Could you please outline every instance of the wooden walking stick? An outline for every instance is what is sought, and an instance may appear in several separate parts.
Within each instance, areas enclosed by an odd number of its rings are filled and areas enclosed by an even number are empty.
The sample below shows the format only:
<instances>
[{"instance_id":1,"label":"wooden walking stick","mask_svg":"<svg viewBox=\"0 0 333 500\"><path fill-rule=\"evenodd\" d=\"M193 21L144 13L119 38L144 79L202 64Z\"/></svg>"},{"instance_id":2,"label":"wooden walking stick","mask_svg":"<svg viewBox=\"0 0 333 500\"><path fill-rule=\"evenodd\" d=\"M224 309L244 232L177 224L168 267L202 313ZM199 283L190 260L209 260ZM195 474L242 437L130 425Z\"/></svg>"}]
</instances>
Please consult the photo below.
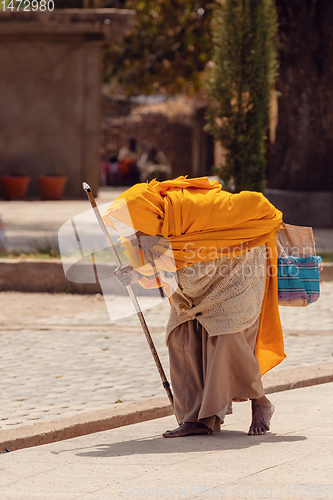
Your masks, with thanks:
<instances>
[{"instance_id":1,"label":"wooden walking stick","mask_svg":"<svg viewBox=\"0 0 333 500\"><path fill-rule=\"evenodd\" d=\"M149 346L162 381L163 386L166 391L169 400L174 410L173 397L169 383L167 379L154 344L144 317L136 296L130 283L126 288L131 298ZM109 249L114 257L119 266L123 266L117 253L111 238L100 213L90 187L85 181L82 185L88 197L105 238Z\"/></svg>"}]
</instances>

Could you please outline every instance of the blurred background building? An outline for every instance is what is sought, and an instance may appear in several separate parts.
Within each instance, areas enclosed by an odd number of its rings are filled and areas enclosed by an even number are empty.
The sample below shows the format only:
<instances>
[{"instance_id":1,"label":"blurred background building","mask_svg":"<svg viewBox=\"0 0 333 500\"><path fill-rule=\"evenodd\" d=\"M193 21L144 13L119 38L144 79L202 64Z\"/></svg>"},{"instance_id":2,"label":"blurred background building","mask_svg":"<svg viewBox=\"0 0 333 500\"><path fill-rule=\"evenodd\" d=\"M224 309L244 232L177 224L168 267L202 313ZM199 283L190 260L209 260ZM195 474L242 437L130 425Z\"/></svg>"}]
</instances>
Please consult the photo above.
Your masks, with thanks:
<instances>
[{"instance_id":1,"label":"blurred background building","mask_svg":"<svg viewBox=\"0 0 333 500\"><path fill-rule=\"evenodd\" d=\"M96 193L98 189L100 176L100 135L101 113L101 76L102 48L105 43L121 41L124 32L133 26L135 13L124 10L118 11L113 9L99 10L70 9L47 12L0 12L0 174L6 174L31 177L29 196L38 196L37 175L66 176L65 197L76 198L84 196L81 186L83 180L90 183Z\"/></svg>"}]
</instances>

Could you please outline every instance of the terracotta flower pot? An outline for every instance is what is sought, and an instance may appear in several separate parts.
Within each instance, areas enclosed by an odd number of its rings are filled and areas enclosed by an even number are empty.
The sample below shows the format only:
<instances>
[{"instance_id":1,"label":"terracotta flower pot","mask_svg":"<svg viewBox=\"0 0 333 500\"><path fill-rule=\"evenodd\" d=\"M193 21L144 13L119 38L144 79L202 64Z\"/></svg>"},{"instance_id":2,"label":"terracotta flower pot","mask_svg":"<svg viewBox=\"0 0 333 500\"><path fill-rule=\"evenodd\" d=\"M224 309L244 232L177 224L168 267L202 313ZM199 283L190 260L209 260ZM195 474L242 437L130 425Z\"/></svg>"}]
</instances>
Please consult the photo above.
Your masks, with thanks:
<instances>
[{"instance_id":1,"label":"terracotta flower pot","mask_svg":"<svg viewBox=\"0 0 333 500\"><path fill-rule=\"evenodd\" d=\"M60 200L62 197L67 178L66 176L37 176L38 186L39 184L40 195L42 200Z\"/></svg>"},{"instance_id":2,"label":"terracotta flower pot","mask_svg":"<svg viewBox=\"0 0 333 500\"><path fill-rule=\"evenodd\" d=\"M31 178L32 177L26 176L20 176L2 175L1 180L3 185L4 195L5 200L21 200L25 199L27 191Z\"/></svg>"}]
</instances>

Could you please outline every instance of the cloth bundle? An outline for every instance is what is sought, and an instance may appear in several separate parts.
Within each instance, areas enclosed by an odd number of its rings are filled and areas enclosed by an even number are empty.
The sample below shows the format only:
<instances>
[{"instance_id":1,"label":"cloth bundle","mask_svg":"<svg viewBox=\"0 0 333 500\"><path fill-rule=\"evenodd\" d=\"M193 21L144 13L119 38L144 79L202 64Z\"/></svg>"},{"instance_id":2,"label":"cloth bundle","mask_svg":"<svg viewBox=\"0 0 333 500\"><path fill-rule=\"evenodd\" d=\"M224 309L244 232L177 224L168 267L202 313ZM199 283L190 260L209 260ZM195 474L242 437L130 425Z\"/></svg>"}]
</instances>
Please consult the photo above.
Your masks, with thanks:
<instances>
[{"instance_id":1,"label":"cloth bundle","mask_svg":"<svg viewBox=\"0 0 333 500\"><path fill-rule=\"evenodd\" d=\"M318 300L320 294L319 273L322 268L322 258L316 255L312 228L306 227L293 226L288 224L283 224L282 228L277 235L278 263L277 271L278 277L278 297L279 305L286 306L303 307Z\"/></svg>"}]
</instances>

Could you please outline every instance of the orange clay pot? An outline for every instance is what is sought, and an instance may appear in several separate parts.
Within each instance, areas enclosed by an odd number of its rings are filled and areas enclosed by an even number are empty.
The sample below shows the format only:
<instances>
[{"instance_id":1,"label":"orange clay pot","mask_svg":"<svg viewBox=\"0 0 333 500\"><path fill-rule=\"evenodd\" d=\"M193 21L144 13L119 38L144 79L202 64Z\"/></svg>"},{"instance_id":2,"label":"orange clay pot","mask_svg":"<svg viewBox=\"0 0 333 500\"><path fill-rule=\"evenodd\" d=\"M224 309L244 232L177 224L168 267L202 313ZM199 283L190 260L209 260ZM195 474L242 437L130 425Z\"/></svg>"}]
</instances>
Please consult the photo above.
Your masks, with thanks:
<instances>
[{"instance_id":1,"label":"orange clay pot","mask_svg":"<svg viewBox=\"0 0 333 500\"><path fill-rule=\"evenodd\" d=\"M42 200L60 200L62 197L67 178L66 176L37 176L38 183L40 192L40 196Z\"/></svg>"},{"instance_id":2,"label":"orange clay pot","mask_svg":"<svg viewBox=\"0 0 333 500\"><path fill-rule=\"evenodd\" d=\"M4 194L4 200L24 200L26 196L27 191L31 178L32 177L26 176L20 176L3 175L1 178Z\"/></svg>"}]
</instances>

